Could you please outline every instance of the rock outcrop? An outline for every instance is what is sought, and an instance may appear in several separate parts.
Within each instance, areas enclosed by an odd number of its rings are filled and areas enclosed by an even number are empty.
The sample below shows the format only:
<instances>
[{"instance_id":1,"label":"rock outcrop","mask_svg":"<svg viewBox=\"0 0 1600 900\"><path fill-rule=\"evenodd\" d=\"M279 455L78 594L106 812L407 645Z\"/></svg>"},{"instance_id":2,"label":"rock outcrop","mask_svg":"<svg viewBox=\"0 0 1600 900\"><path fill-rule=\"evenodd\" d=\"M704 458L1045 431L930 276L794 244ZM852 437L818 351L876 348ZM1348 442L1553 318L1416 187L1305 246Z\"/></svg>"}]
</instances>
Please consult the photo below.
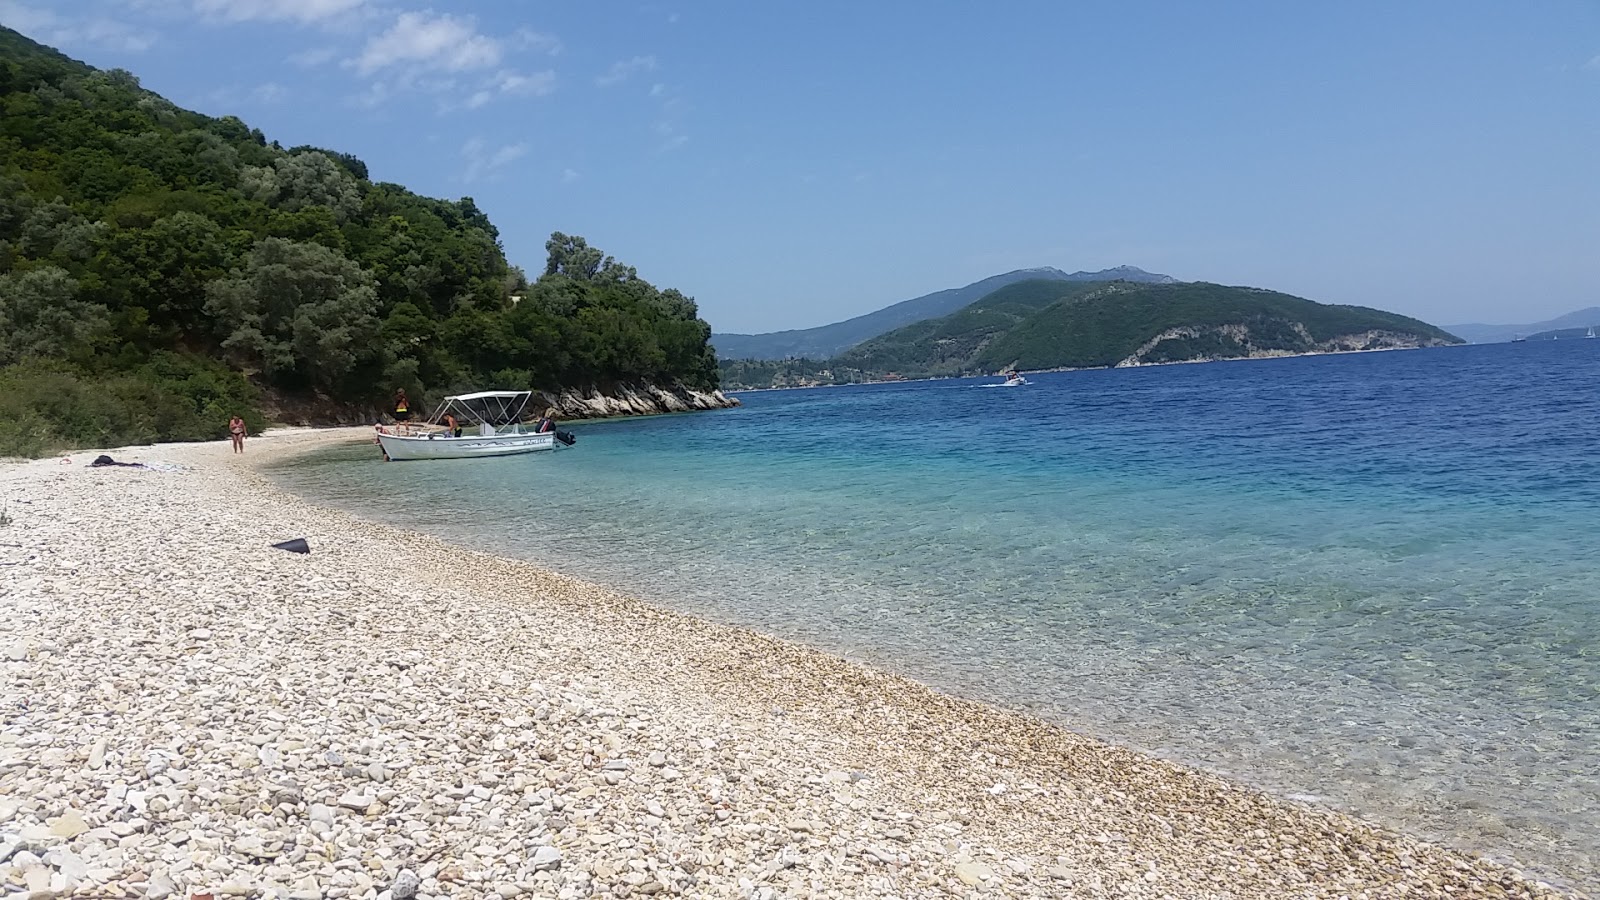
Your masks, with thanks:
<instances>
[{"instance_id":1,"label":"rock outcrop","mask_svg":"<svg viewBox=\"0 0 1600 900\"><path fill-rule=\"evenodd\" d=\"M1317 342L1301 322L1281 323L1275 334L1265 339L1254 333L1248 324L1237 323L1214 326L1181 326L1165 330L1146 341L1131 354L1117 363L1116 368L1182 362L1208 362L1228 359L1265 358L1372 350L1407 349L1449 345L1451 341L1410 333L1385 330L1373 330L1336 336ZM1168 342L1192 342L1205 341L1221 350L1196 354L1172 353L1171 347L1163 348ZM1287 341L1281 331L1285 328L1297 337Z\"/></svg>"},{"instance_id":2,"label":"rock outcrop","mask_svg":"<svg viewBox=\"0 0 1600 900\"><path fill-rule=\"evenodd\" d=\"M564 389L558 392L537 391L529 409L554 407L563 418L600 418L635 415L646 415L737 407L742 404L736 399L727 397L719 390L704 392L680 386L666 388L651 384L616 384L603 389L597 386Z\"/></svg>"},{"instance_id":3,"label":"rock outcrop","mask_svg":"<svg viewBox=\"0 0 1600 900\"><path fill-rule=\"evenodd\" d=\"M528 416L535 417L553 405L564 419L598 418L731 408L741 405L737 399L725 396L720 390L704 392L677 385L666 387L650 384L615 384L603 387L595 385L551 391L536 391L527 408ZM378 421L388 421L388 411L363 404L339 404L325 398L299 398L268 394L263 405L270 421L296 426L363 425Z\"/></svg>"}]
</instances>

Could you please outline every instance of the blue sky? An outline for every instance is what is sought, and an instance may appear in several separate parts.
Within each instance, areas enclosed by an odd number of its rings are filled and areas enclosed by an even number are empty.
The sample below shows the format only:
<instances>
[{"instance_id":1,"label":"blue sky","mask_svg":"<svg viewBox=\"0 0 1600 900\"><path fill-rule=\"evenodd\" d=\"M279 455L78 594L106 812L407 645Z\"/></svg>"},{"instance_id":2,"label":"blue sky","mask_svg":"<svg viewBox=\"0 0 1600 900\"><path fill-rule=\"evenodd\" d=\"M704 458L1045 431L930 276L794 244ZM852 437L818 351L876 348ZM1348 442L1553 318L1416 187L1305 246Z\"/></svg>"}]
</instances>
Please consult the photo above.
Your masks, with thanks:
<instances>
[{"instance_id":1,"label":"blue sky","mask_svg":"<svg viewBox=\"0 0 1600 900\"><path fill-rule=\"evenodd\" d=\"M425 4L379 0L0 0L0 21L99 67L125 67L178 104L214 115L235 114L286 146L313 144L359 155L375 176L432 196L472 196L499 226L509 258L536 276L550 231L580 234L657 284L693 295L716 331L762 331L819 325L1024 266L1094 269L1127 264L1188 279L1263 286L1323 301L1378 306L1442 323L1531 321L1600 303L1600 5L1592 0L1356 2L746 2L476 2Z\"/></svg>"}]
</instances>

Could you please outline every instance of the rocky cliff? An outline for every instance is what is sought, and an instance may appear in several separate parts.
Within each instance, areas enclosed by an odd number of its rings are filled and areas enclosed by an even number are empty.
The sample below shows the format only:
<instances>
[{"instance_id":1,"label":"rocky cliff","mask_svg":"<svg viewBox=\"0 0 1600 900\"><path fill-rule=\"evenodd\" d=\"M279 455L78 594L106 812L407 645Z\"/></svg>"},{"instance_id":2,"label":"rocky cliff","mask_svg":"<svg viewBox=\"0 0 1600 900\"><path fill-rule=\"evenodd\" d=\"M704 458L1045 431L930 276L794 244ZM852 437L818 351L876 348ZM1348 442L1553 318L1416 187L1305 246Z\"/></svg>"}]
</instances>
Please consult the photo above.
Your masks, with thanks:
<instances>
[{"instance_id":1,"label":"rocky cliff","mask_svg":"<svg viewBox=\"0 0 1600 900\"><path fill-rule=\"evenodd\" d=\"M572 388L553 393L537 391L529 409L555 407L562 418L598 418L683 412L738 407L741 401L726 396L719 390L704 392L678 386L666 388L650 384L619 384L602 391L599 387Z\"/></svg>"}]
</instances>

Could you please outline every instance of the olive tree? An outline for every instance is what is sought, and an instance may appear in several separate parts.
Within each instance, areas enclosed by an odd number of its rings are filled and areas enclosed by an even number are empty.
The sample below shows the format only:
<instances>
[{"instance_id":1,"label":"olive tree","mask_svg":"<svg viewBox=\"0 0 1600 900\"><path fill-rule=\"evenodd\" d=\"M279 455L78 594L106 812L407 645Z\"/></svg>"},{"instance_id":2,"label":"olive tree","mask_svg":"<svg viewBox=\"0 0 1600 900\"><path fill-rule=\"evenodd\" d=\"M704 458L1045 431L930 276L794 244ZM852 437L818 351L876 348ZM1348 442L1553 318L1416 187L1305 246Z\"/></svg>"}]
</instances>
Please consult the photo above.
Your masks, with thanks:
<instances>
[{"instance_id":1,"label":"olive tree","mask_svg":"<svg viewBox=\"0 0 1600 900\"><path fill-rule=\"evenodd\" d=\"M217 319L225 350L240 363L257 369L284 386L330 387L362 361L377 352L379 331L377 292L372 276L337 250L317 244L268 237L255 245L244 265L207 287L207 311Z\"/></svg>"},{"instance_id":2,"label":"olive tree","mask_svg":"<svg viewBox=\"0 0 1600 900\"><path fill-rule=\"evenodd\" d=\"M64 270L54 266L43 266L31 270L0 275L0 367L26 359L81 358L91 353L94 345L110 331L106 307L79 299L77 283Z\"/></svg>"}]
</instances>

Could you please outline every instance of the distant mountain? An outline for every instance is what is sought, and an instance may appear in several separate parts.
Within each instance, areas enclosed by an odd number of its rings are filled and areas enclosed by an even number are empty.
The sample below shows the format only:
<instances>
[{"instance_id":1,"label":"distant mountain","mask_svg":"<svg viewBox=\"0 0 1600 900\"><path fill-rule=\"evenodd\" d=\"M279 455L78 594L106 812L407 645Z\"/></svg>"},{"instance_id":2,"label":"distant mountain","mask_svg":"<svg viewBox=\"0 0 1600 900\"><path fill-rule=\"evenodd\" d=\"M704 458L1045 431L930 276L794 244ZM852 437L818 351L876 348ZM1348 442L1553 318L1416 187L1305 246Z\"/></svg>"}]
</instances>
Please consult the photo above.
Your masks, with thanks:
<instances>
[{"instance_id":1,"label":"distant mountain","mask_svg":"<svg viewBox=\"0 0 1600 900\"><path fill-rule=\"evenodd\" d=\"M961 288L945 290L900 302L874 312L833 324L806 329L759 334L713 333L711 340L719 357L726 359L779 359L803 357L825 359L861 342L909 324L946 315L960 309L1000 288L1025 280L1046 280L1076 282L1124 280L1131 282L1164 284L1176 283L1176 279L1130 266L1120 266L1096 272L1081 271L1069 274L1052 267L1021 269L988 278Z\"/></svg>"},{"instance_id":2,"label":"distant mountain","mask_svg":"<svg viewBox=\"0 0 1600 900\"><path fill-rule=\"evenodd\" d=\"M882 379L974 375L1013 369L1089 368L1292 355L1325 352L1423 347L1460 343L1460 339L1420 320L1364 307L1322 304L1270 290L1203 283L1063 282L1059 280L1029 280L1008 285L945 317L918 322L870 339L825 362L722 360L723 383L733 388L857 382Z\"/></svg>"},{"instance_id":3,"label":"distant mountain","mask_svg":"<svg viewBox=\"0 0 1600 900\"><path fill-rule=\"evenodd\" d=\"M1547 330L1527 335L1527 340L1549 340L1586 339L1593 335L1600 335L1600 328L1587 326Z\"/></svg>"},{"instance_id":4,"label":"distant mountain","mask_svg":"<svg viewBox=\"0 0 1600 900\"><path fill-rule=\"evenodd\" d=\"M1467 324L1446 326L1447 330L1472 343L1504 342L1518 336L1529 336L1541 332L1575 328L1586 329L1591 326L1600 327L1600 305L1576 311L1553 319L1535 323L1514 325Z\"/></svg>"}]
</instances>

